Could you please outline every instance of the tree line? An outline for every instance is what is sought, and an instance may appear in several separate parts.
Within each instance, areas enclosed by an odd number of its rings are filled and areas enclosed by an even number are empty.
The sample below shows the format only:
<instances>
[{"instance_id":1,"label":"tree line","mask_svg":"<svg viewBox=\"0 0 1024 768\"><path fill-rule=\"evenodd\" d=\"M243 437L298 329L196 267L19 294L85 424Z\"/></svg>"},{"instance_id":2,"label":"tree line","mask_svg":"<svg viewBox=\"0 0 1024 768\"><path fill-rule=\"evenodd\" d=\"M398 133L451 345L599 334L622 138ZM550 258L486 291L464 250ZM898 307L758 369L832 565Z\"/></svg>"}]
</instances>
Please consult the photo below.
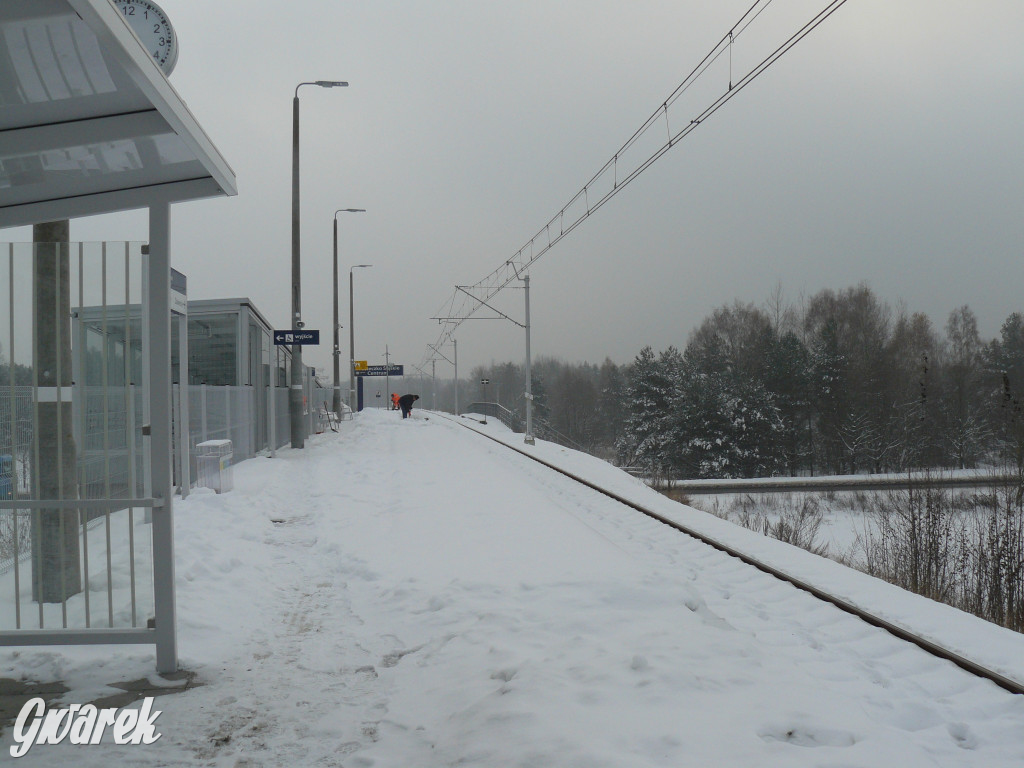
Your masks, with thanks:
<instances>
[{"instance_id":1,"label":"tree line","mask_svg":"<svg viewBox=\"0 0 1024 768\"><path fill-rule=\"evenodd\" d=\"M823 290L796 306L786 305L778 289L763 306L737 301L714 310L691 335L683 351L673 346L657 353L648 345L628 364L570 364L546 357L533 365L534 402L539 435L576 446L662 479L718 478L904 471L922 468L971 468L1004 462L1024 467L1024 314L1016 312L1007 317L996 339L982 340L974 312L966 305L951 312L940 332L926 315L886 304L865 283L842 291ZM523 367L505 363L473 369L473 379L489 378L489 390L471 394L522 412Z\"/></svg>"}]
</instances>

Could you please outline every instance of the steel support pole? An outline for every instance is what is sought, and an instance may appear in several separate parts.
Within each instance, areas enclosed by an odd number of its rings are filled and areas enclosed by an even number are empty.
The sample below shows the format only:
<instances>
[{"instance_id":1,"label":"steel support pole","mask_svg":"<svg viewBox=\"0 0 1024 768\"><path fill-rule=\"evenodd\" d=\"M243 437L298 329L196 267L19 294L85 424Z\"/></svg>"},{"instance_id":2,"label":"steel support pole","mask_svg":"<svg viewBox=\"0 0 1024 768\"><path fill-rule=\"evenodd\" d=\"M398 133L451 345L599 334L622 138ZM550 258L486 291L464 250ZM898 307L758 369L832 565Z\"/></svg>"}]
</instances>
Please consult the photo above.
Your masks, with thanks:
<instances>
[{"instance_id":1,"label":"steel support pole","mask_svg":"<svg viewBox=\"0 0 1024 768\"><path fill-rule=\"evenodd\" d=\"M275 345L274 350L273 366L271 373L269 388L269 401L268 405L269 417L269 444L271 458L276 458L277 437L276 420L276 393L277 381L280 366L278 349Z\"/></svg>"},{"instance_id":2,"label":"steel support pole","mask_svg":"<svg viewBox=\"0 0 1024 768\"><path fill-rule=\"evenodd\" d=\"M341 414L340 364L339 310L338 237L338 226L337 213L333 220L333 387L332 410L337 414Z\"/></svg>"},{"instance_id":3,"label":"steel support pole","mask_svg":"<svg viewBox=\"0 0 1024 768\"><path fill-rule=\"evenodd\" d=\"M357 411L356 396L354 342L354 315L353 296L354 292L353 285L353 271L350 267L350 294L349 298L350 318L350 323L349 327L350 331L350 391L349 404L353 414Z\"/></svg>"},{"instance_id":4,"label":"steel support pole","mask_svg":"<svg viewBox=\"0 0 1024 768\"><path fill-rule=\"evenodd\" d=\"M293 103L292 188L292 327L301 329L300 246L300 196L299 173L299 100L297 87ZM305 430L303 416L303 378L302 347L298 344L292 344L291 379L289 389L289 407L292 448L304 449Z\"/></svg>"},{"instance_id":5,"label":"steel support pole","mask_svg":"<svg viewBox=\"0 0 1024 768\"><path fill-rule=\"evenodd\" d=\"M457 340L453 339L454 354L453 358L454 362L455 396L454 404L455 406L455 415L459 416L459 386L458 369L457 346Z\"/></svg>"},{"instance_id":6,"label":"steel support pole","mask_svg":"<svg viewBox=\"0 0 1024 768\"><path fill-rule=\"evenodd\" d=\"M530 278L528 274L523 277L525 298L525 352L526 360L525 364L526 386L525 394L526 406L526 412L525 443L531 445L535 444L532 425L532 407L533 403L531 359L531 333L530 310Z\"/></svg>"},{"instance_id":7,"label":"steel support pole","mask_svg":"<svg viewBox=\"0 0 1024 768\"><path fill-rule=\"evenodd\" d=\"M152 520L153 576L156 640L157 672L163 674L177 672L177 655L172 477L171 398L170 226L170 205L164 203L150 206L149 278L145 287L150 339L146 364L149 368L150 440L152 487L154 498L163 504L153 509Z\"/></svg>"}]
</instances>

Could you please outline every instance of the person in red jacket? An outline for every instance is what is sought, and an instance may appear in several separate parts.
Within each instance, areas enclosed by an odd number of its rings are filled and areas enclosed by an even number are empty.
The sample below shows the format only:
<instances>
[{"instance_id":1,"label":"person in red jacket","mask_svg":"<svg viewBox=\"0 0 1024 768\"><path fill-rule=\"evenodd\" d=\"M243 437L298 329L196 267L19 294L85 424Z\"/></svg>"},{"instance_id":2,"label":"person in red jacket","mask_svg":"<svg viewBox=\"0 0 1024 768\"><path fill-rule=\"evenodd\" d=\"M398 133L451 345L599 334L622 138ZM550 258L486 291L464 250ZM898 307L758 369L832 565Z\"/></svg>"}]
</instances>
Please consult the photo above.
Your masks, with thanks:
<instances>
[{"instance_id":1,"label":"person in red jacket","mask_svg":"<svg viewBox=\"0 0 1024 768\"><path fill-rule=\"evenodd\" d=\"M391 410L399 410L399 396L396 392L391 394L392 405Z\"/></svg>"}]
</instances>

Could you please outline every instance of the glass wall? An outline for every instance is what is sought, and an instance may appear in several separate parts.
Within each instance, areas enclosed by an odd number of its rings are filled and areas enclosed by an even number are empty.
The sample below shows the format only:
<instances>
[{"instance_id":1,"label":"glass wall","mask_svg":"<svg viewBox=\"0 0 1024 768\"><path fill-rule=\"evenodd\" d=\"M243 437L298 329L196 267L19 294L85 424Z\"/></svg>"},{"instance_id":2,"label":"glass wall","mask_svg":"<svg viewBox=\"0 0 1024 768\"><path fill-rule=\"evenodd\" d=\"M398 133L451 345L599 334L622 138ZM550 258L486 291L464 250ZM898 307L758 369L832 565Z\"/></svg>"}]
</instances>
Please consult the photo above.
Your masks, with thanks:
<instances>
[{"instance_id":1,"label":"glass wall","mask_svg":"<svg viewBox=\"0 0 1024 768\"><path fill-rule=\"evenodd\" d=\"M239 381L238 357L239 353L239 315L236 311L204 315L190 316L188 321L189 377L191 384L204 384L212 386L235 386L250 383Z\"/></svg>"}]
</instances>

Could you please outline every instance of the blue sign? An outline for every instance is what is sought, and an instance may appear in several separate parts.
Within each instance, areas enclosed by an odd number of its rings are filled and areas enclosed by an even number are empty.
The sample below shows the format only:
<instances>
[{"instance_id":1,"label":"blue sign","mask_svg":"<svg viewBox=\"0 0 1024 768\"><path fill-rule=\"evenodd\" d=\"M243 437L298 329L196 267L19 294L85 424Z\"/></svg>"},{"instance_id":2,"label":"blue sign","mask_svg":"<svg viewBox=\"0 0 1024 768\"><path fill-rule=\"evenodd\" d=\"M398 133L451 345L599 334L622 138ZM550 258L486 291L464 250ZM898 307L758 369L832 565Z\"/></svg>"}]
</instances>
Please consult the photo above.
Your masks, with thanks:
<instances>
[{"instance_id":1,"label":"blue sign","mask_svg":"<svg viewBox=\"0 0 1024 768\"><path fill-rule=\"evenodd\" d=\"M404 365L398 364L392 364L390 365L384 365L368 366L364 371L356 371L356 376L404 376Z\"/></svg>"},{"instance_id":2,"label":"blue sign","mask_svg":"<svg viewBox=\"0 0 1024 768\"><path fill-rule=\"evenodd\" d=\"M319 330L274 330L274 341L275 345L320 345L320 334Z\"/></svg>"}]
</instances>

